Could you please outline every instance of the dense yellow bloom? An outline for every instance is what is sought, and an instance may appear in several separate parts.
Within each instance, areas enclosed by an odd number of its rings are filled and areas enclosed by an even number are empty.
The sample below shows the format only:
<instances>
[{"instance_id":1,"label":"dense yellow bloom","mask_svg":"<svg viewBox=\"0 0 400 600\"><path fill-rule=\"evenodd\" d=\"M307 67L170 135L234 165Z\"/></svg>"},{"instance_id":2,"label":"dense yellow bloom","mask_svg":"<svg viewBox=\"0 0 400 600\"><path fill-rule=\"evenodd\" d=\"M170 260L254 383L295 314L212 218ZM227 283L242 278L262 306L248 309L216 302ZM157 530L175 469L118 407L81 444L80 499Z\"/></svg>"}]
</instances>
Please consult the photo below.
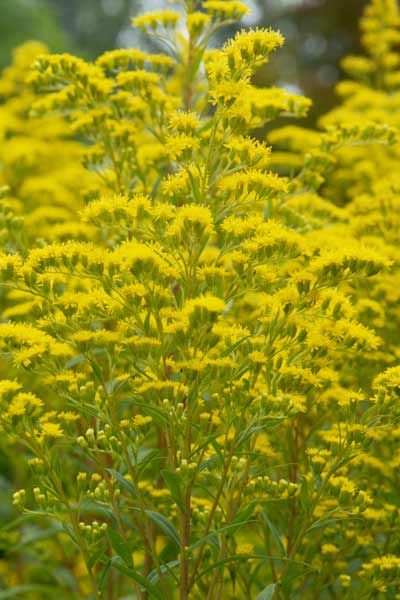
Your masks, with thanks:
<instances>
[{"instance_id":1,"label":"dense yellow bloom","mask_svg":"<svg viewBox=\"0 0 400 600\"><path fill-rule=\"evenodd\" d=\"M46 437L55 439L63 436L63 432L59 424L54 423L50 422L46 422L41 425L40 433L45 439Z\"/></svg>"},{"instance_id":2,"label":"dense yellow bloom","mask_svg":"<svg viewBox=\"0 0 400 600\"><path fill-rule=\"evenodd\" d=\"M27 410L31 407L38 407L40 408L44 403L32 393L20 392L13 399L9 406L7 411L7 415L12 417L15 416L20 416L24 415Z\"/></svg>"},{"instance_id":3,"label":"dense yellow bloom","mask_svg":"<svg viewBox=\"0 0 400 600\"><path fill-rule=\"evenodd\" d=\"M275 118L305 116L311 101L280 88L256 88L254 74L284 42L280 33L265 29L239 31L220 48L209 49L210 38L219 28L248 14L248 7L238 0L183 2L182 11L162 10L135 17L132 24L162 43L165 53L155 54L138 49L110 50L92 63L67 54L49 55L34 43L17 52L13 64L0 81L1 180L10 188L4 191L4 231L0 263L2 293L0 409L1 447L22 490L6 492L16 508L28 511L29 531L25 519L10 522L23 541L10 540L9 562L16 586L37 586L36 565L49 560L59 572L50 594L108 597L128 594L156 599L222 598L326 596L392 594L398 584L397 482L399 426L399 247L398 115L398 11L393 0L372 0L361 25L368 56L348 59L344 66L357 80L340 85L344 105L322 119L327 128L323 133L285 126L270 133L272 148L254 135ZM25 75L34 58L35 67L27 83ZM34 545L45 535L47 547Z\"/></svg>"},{"instance_id":4,"label":"dense yellow bloom","mask_svg":"<svg viewBox=\"0 0 400 600\"><path fill-rule=\"evenodd\" d=\"M248 65L259 65L268 60L269 54L277 48L283 45L284 39L280 33L272 30L262 29L258 29L249 31L243 30L239 32L224 46L223 51L231 71L237 76L237 71Z\"/></svg>"},{"instance_id":5,"label":"dense yellow bloom","mask_svg":"<svg viewBox=\"0 0 400 600\"><path fill-rule=\"evenodd\" d=\"M250 12L248 6L244 3L237 0L205 0L203 3L203 8L208 12L215 17L219 19L231 19L236 20L240 19L248 13Z\"/></svg>"},{"instance_id":6,"label":"dense yellow bloom","mask_svg":"<svg viewBox=\"0 0 400 600\"><path fill-rule=\"evenodd\" d=\"M132 20L132 24L136 27L143 29L143 31L147 31L149 29L154 31L161 26L166 28L170 27L174 27L178 24L179 18L179 13L171 10L163 10L161 11L153 12L138 16Z\"/></svg>"}]
</instances>

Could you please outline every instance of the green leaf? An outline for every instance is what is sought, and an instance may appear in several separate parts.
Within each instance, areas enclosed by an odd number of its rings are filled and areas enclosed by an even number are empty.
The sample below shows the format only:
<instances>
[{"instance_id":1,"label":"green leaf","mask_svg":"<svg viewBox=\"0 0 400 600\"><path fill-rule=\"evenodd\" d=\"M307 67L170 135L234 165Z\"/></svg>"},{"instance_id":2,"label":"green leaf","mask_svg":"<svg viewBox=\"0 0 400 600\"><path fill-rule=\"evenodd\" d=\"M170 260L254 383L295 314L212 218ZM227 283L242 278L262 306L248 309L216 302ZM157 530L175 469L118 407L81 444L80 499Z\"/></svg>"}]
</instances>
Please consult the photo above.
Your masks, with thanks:
<instances>
[{"instance_id":1,"label":"green leaf","mask_svg":"<svg viewBox=\"0 0 400 600\"><path fill-rule=\"evenodd\" d=\"M179 549L180 546L180 541L178 533L176 529L172 523L165 517L159 513L151 510L146 510L145 512L149 517L164 533L172 542L176 544Z\"/></svg>"},{"instance_id":2,"label":"green leaf","mask_svg":"<svg viewBox=\"0 0 400 600\"><path fill-rule=\"evenodd\" d=\"M307 532L309 532L316 529L322 528L326 526L334 525L339 521L336 519L322 519L318 521L317 521L307 529Z\"/></svg>"},{"instance_id":3,"label":"green leaf","mask_svg":"<svg viewBox=\"0 0 400 600\"><path fill-rule=\"evenodd\" d=\"M112 510L96 502L89 500L84 500L80 506L72 507L72 510L78 511L84 514L90 513L101 516L101 517L111 519L115 524L116 519L114 514Z\"/></svg>"},{"instance_id":4,"label":"green leaf","mask_svg":"<svg viewBox=\"0 0 400 600\"><path fill-rule=\"evenodd\" d=\"M101 595L104 591L108 580L112 565L111 558L106 564L101 575L98 586Z\"/></svg>"},{"instance_id":5,"label":"green leaf","mask_svg":"<svg viewBox=\"0 0 400 600\"><path fill-rule=\"evenodd\" d=\"M204 55L205 48L200 47L197 52L195 56L195 60L193 62L189 71L189 77L190 81L193 81L196 74L198 70Z\"/></svg>"},{"instance_id":6,"label":"green leaf","mask_svg":"<svg viewBox=\"0 0 400 600\"><path fill-rule=\"evenodd\" d=\"M15 552L19 552L23 547L31 545L38 541L45 540L57 535L62 531L62 527L58 524L57 524L47 529L39 529L35 528L29 531L29 534L22 538L22 540L16 545L11 548L10 551Z\"/></svg>"},{"instance_id":7,"label":"green leaf","mask_svg":"<svg viewBox=\"0 0 400 600\"><path fill-rule=\"evenodd\" d=\"M196 576L195 581L197 582L201 580L205 576L212 571L222 566L230 563L239 562L243 565L245 560L254 559L264 561L267 559L274 558L267 555L261 555L253 554L251 555L238 555L227 557L223 559L218 560L207 567Z\"/></svg>"},{"instance_id":8,"label":"green leaf","mask_svg":"<svg viewBox=\"0 0 400 600\"><path fill-rule=\"evenodd\" d=\"M155 598L158 600L164 600L164 599L160 591L153 585L144 577L134 569L127 567L120 557L116 556L111 559L111 566L116 569L135 580L138 583L145 589L146 589L150 596L150 598Z\"/></svg>"},{"instance_id":9,"label":"green leaf","mask_svg":"<svg viewBox=\"0 0 400 600\"><path fill-rule=\"evenodd\" d=\"M250 518L254 511L255 506L257 502L253 502L242 511L237 514L229 526L232 528L231 533L233 533L242 526L246 525L255 520Z\"/></svg>"},{"instance_id":10,"label":"green leaf","mask_svg":"<svg viewBox=\"0 0 400 600\"><path fill-rule=\"evenodd\" d=\"M71 525L67 523L63 523L62 526L63 529L67 534L73 541L79 548L79 542Z\"/></svg>"},{"instance_id":11,"label":"green leaf","mask_svg":"<svg viewBox=\"0 0 400 600\"><path fill-rule=\"evenodd\" d=\"M92 552L89 557L87 562L88 566L90 569L99 562L103 562L105 557L104 551L103 549L99 549L99 550Z\"/></svg>"},{"instance_id":12,"label":"green leaf","mask_svg":"<svg viewBox=\"0 0 400 600\"><path fill-rule=\"evenodd\" d=\"M210 440L210 442L219 458L222 465L224 462L224 458L220 444L218 442L217 437L214 437L214 438Z\"/></svg>"},{"instance_id":13,"label":"green leaf","mask_svg":"<svg viewBox=\"0 0 400 600\"><path fill-rule=\"evenodd\" d=\"M83 354L80 354L75 356L66 362L64 368L67 370L74 366L78 365L78 364L83 362L87 359L86 358Z\"/></svg>"},{"instance_id":14,"label":"green leaf","mask_svg":"<svg viewBox=\"0 0 400 600\"><path fill-rule=\"evenodd\" d=\"M273 597L275 592L276 586L276 584L270 584L257 596L256 600L272 600Z\"/></svg>"},{"instance_id":15,"label":"green leaf","mask_svg":"<svg viewBox=\"0 0 400 600\"><path fill-rule=\"evenodd\" d=\"M150 326L151 312L149 311L146 315L143 325L144 327L144 331L148 334L146 335L150 335Z\"/></svg>"},{"instance_id":16,"label":"green leaf","mask_svg":"<svg viewBox=\"0 0 400 600\"><path fill-rule=\"evenodd\" d=\"M270 520L265 510L261 513L263 519L269 530L273 538L281 552L283 556L287 556L286 550L282 541L281 536L275 526Z\"/></svg>"},{"instance_id":17,"label":"green leaf","mask_svg":"<svg viewBox=\"0 0 400 600\"><path fill-rule=\"evenodd\" d=\"M10 531L17 528L26 522L32 521L32 520L36 519L36 515L32 514L25 514L21 516L20 516L15 519L14 520L5 522L0 528L0 531L7 532L5 531Z\"/></svg>"},{"instance_id":18,"label":"green leaf","mask_svg":"<svg viewBox=\"0 0 400 600\"><path fill-rule=\"evenodd\" d=\"M201 545L207 543L208 543L219 550L219 545L217 533L221 531L222 530L215 530L217 531L213 531L199 539L190 546L191 551L192 550ZM223 529L225 528L220 528Z\"/></svg>"},{"instance_id":19,"label":"green leaf","mask_svg":"<svg viewBox=\"0 0 400 600\"><path fill-rule=\"evenodd\" d=\"M181 510L183 510L183 506L181 490L181 485L182 481L179 475L173 472L165 470L161 470L161 474L170 492L173 499Z\"/></svg>"},{"instance_id":20,"label":"green leaf","mask_svg":"<svg viewBox=\"0 0 400 600\"><path fill-rule=\"evenodd\" d=\"M111 468L106 468L106 472L107 470L118 482L125 491L128 491L135 499L137 496L136 491L132 483L123 476L122 474L115 470Z\"/></svg>"},{"instance_id":21,"label":"green leaf","mask_svg":"<svg viewBox=\"0 0 400 600\"><path fill-rule=\"evenodd\" d=\"M152 461L159 460L160 456L160 453L158 449L139 448L137 459L137 464L139 471L139 475L149 466Z\"/></svg>"},{"instance_id":22,"label":"green leaf","mask_svg":"<svg viewBox=\"0 0 400 600\"><path fill-rule=\"evenodd\" d=\"M249 335L244 337L230 345L223 351L221 355L222 357L226 357L227 356L233 352L244 342L251 338Z\"/></svg>"},{"instance_id":23,"label":"green leaf","mask_svg":"<svg viewBox=\"0 0 400 600\"><path fill-rule=\"evenodd\" d=\"M343 518L330 518L326 517L315 522L307 529L307 533L313 530L314 530L328 526L335 525L343 521L354 520L358 520L362 521L362 517L351 516L347 516Z\"/></svg>"},{"instance_id":24,"label":"green leaf","mask_svg":"<svg viewBox=\"0 0 400 600\"><path fill-rule=\"evenodd\" d=\"M162 575L167 573L173 577L178 584L179 580L173 572L173 570L180 566L181 562L180 560L174 560L160 565L160 569L153 569L147 577L149 581L153 584L157 583L159 580L159 570Z\"/></svg>"},{"instance_id":25,"label":"green leaf","mask_svg":"<svg viewBox=\"0 0 400 600\"><path fill-rule=\"evenodd\" d=\"M308 512L311 503L310 502L308 483L307 481L304 477L301 482L299 497L299 501L302 508L305 512Z\"/></svg>"},{"instance_id":26,"label":"green leaf","mask_svg":"<svg viewBox=\"0 0 400 600\"><path fill-rule=\"evenodd\" d=\"M222 533L231 532L235 531L241 527L247 524L252 521L247 519L241 522L235 520L230 524L220 528L211 532L205 536L197 540L190 547L191 551L204 543L210 542L214 546L218 548L219 547L218 540L218 535Z\"/></svg>"},{"instance_id":27,"label":"green leaf","mask_svg":"<svg viewBox=\"0 0 400 600\"><path fill-rule=\"evenodd\" d=\"M252 435L258 432L263 430L265 427L264 425L260 425L258 426L253 426L246 429L240 432L238 436L236 444L235 449L239 448L239 446L246 442Z\"/></svg>"},{"instance_id":28,"label":"green leaf","mask_svg":"<svg viewBox=\"0 0 400 600\"><path fill-rule=\"evenodd\" d=\"M206 470L212 471L213 467L219 463L220 462L220 458L216 455L207 459L200 464L199 468L199 472L203 472L201 471L208 469Z\"/></svg>"},{"instance_id":29,"label":"green leaf","mask_svg":"<svg viewBox=\"0 0 400 600\"><path fill-rule=\"evenodd\" d=\"M101 382L103 381L103 374L101 369L97 362L94 360L88 359L91 367L96 378Z\"/></svg>"},{"instance_id":30,"label":"green leaf","mask_svg":"<svg viewBox=\"0 0 400 600\"><path fill-rule=\"evenodd\" d=\"M50 586L35 584L27 584L25 585L13 586L12 588L5 590L0 590L0 600L4 600L15 597L20 598L25 594L35 593L39 593L44 595L50 598L54 598L57 591L54 586ZM26 597L29 598L29 595Z\"/></svg>"},{"instance_id":31,"label":"green leaf","mask_svg":"<svg viewBox=\"0 0 400 600\"><path fill-rule=\"evenodd\" d=\"M118 556L122 558L128 567L133 567L132 554L131 549L129 545L121 536L118 532L113 529L109 528L108 530L108 534L112 547Z\"/></svg>"},{"instance_id":32,"label":"green leaf","mask_svg":"<svg viewBox=\"0 0 400 600\"><path fill-rule=\"evenodd\" d=\"M203 449L208 447L209 445L213 446L216 452L217 456L211 457L214 460L218 460L222 463L223 462L222 458L222 454L214 447L216 443L219 449L220 447L218 443L218 439L220 436L221 435L218 433L205 437L203 442L198 446L195 452L193 452L193 456L201 453ZM202 463L202 464L206 464L207 460Z\"/></svg>"}]
</instances>

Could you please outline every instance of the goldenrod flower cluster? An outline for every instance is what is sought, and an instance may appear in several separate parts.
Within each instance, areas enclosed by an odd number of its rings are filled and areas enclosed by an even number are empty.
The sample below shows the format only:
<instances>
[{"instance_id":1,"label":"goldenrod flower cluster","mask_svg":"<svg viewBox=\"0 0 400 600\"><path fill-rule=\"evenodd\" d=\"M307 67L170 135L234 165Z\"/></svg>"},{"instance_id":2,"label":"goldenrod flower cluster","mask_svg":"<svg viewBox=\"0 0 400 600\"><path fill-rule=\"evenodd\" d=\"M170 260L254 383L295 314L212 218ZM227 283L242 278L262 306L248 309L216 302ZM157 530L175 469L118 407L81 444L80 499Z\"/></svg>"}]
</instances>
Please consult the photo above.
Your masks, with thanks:
<instances>
[{"instance_id":1,"label":"goldenrod flower cluster","mask_svg":"<svg viewBox=\"0 0 400 600\"><path fill-rule=\"evenodd\" d=\"M362 23L368 58L347 61L350 72L364 81L347 85L344 103L324 120L325 132L278 127L269 137L279 152L255 137L255 130L279 117L303 117L311 102L279 88L257 89L252 76L284 42L280 33L268 29L240 30L220 48L209 47L213 34L247 15L248 6L236 0L188 0L177 11L167 9L134 18L133 25L160 42L160 54L134 49L108 51L91 64L70 55L52 55L32 44L19 49L0 83L3 145L0 153L4 216L0 270L2 295L0 408L1 448L10 465L10 492L16 515L3 529L6 550L0 563L3 587L28 598L181 599L398 598L399 578L398 405L400 385L399 348L399 236L396 123L393 107L396 95L397 47L400 18L393 0L373 0Z\"/></svg>"}]
</instances>

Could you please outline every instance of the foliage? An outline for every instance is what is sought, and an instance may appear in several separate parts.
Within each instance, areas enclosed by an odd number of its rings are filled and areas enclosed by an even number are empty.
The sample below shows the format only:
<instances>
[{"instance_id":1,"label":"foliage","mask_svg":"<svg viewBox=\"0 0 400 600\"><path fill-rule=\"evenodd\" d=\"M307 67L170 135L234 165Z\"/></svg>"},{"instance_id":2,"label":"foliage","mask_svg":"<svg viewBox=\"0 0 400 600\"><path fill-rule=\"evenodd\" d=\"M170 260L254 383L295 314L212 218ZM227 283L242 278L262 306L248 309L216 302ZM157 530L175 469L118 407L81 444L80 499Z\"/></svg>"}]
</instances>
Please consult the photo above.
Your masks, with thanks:
<instances>
[{"instance_id":1,"label":"foliage","mask_svg":"<svg viewBox=\"0 0 400 600\"><path fill-rule=\"evenodd\" d=\"M3 378L0 382L2 445L14 472L14 504L23 514L4 526L4 597L117 598L237 599L344 598L396 597L399 579L396 439L400 380L395 330L398 323L396 226L396 186L382 189L382 165L396 164L396 123L354 113L348 120L328 115L326 132L279 129L270 137L290 151L277 153L252 135L281 116L302 117L310 101L279 88L256 88L252 76L284 42L281 33L265 29L241 30L221 48L209 49L214 33L244 17L248 8L238 0L186 2L183 11L165 10L137 17L132 24L164 44L165 53L153 54L137 49L107 51L92 64L70 55L40 54L30 78L37 95L26 88L24 66L18 60L2 79L4 109L18 124L5 132L2 154L4 189L4 248L0 258L4 309L0 326ZM48 152L25 171L7 162L14 143L29 157L39 140ZM377 155L369 189L362 190L362 170L348 167L356 155L370 156L371 148ZM342 194L342 170L349 170L355 182ZM384 1L373 1L369 14L373 26ZM52 189L49 196L22 192L45 184ZM39 210L47 220L32 218ZM78 165L82 155L87 173Z\"/></svg>"},{"instance_id":2,"label":"foliage","mask_svg":"<svg viewBox=\"0 0 400 600\"><path fill-rule=\"evenodd\" d=\"M70 40L63 32L57 20L55 12L52 8L51 4L46 0L0 0L0 8L2 16L0 23L0 67L3 68L9 61L12 50L17 45L31 39L39 39L50 47L52 51L60 51L71 46Z\"/></svg>"}]
</instances>

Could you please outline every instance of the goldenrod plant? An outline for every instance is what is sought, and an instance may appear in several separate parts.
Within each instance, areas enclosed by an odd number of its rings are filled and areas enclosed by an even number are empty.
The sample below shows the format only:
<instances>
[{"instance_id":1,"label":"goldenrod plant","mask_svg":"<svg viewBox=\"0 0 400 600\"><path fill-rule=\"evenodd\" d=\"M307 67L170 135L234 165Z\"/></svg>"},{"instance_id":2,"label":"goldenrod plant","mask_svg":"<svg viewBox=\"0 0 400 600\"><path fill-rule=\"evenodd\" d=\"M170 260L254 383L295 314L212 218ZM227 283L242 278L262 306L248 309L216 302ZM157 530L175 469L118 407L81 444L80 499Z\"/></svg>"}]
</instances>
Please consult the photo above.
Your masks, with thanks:
<instances>
[{"instance_id":1,"label":"goldenrod plant","mask_svg":"<svg viewBox=\"0 0 400 600\"><path fill-rule=\"evenodd\" d=\"M324 180L334 187L336 153L353 146L389 153L396 143L393 127L367 120L330 127L326 134L310 133L315 142L303 162L304 146L291 155L291 165L305 163L298 173L279 175L271 148L255 138L255 131L281 117L302 117L310 101L279 88L255 88L251 77L284 42L280 33L266 29L240 30L219 49L210 46L220 28L237 23L249 10L237 0L188 0L177 7L136 17L132 24L161 44L158 55L136 49L109 51L92 64L70 55L40 55L29 78L36 90L31 109L34 119L53 118L81 145L92 189L75 220L84 224L86 236L31 238L27 248L6 246L0 257L4 296L17 292L30 299L30 309L3 316L0 326L3 378L0 382L2 447L15 469L13 502L18 515L4 526L3 590L0 597L80 599L277 600L304 598L397 598L400 567L395 453L400 368L387 358L396 356L396 340L385 337L385 295L381 312L368 293L393 275L392 238L362 235L343 207L322 196Z\"/></svg>"},{"instance_id":2,"label":"goldenrod plant","mask_svg":"<svg viewBox=\"0 0 400 600\"><path fill-rule=\"evenodd\" d=\"M93 233L90 228L79 223L77 213L83 205L82 196L85 190L90 191L91 176L81 165L84 149L72 136L59 116L34 117L30 114L35 95L29 83L31 65L34 59L48 50L40 42L28 42L15 50L13 63L5 69L0 79L0 185L3 198L0 217L2 244L10 250L25 253L32 243L46 242L73 238L86 239Z\"/></svg>"},{"instance_id":3,"label":"goldenrod plant","mask_svg":"<svg viewBox=\"0 0 400 600\"><path fill-rule=\"evenodd\" d=\"M29 83L31 65L35 58L47 51L45 46L37 42L28 42L15 50L13 63L3 73L0 79L0 192L1 199L0 216L0 236L2 248L12 253L18 252L24 257L32 244L45 244L52 241L73 239L88 240L94 235L94 228L80 221L79 211L84 205L83 196L90 193L94 177L81 164L85 150L66 128L64 120L59 116L53 115L33 117L30 112L36 97ZM1 299L3 317L18 317L31 311L33 298L16 289L11 292Z\"/></svg>"},{"instance_id":4,"label":"goldenrod plant","mask_svg":"<svg viewBox=\"0 0 400 600\"><path fill-rule=\"evenodd\" d=\"M289 170L298 174L295 191L285 207L309 235L320 235L325 228L325 235L344 240L349 234L359 243L380 249L391 261L391 268L366 282L354 279L348 283L346 291L352 298L357 318L364 324L372 325L382 341L379 349L372 354L359 354L357 368L350 373L360 389L376 391L383 383L391 388L391 397L398 402L399 347L397 334L400 330L399 255L400 226L399 213L399 144L393 142L384 147L380 144L360 144L356 138L349 144L332 144L331 126L349 129L360 123L375 136L385 122L390 125L389 136L399 128L398 114L400 61L398 46L400 38L400 12L397 2L390 0L372 0L367 6L361 21L362 40L365 56L345 58L342 65L352 78L338 84L337 91L343 102L321 119L321 126L329 129L324 133L293 127L278 129L269 136L281 151L272 153L276 158L275 166L278 171ZM396 418L385 433L375 431L368 453L359 458L365 479L379 490L373 507L368 508L363 515L369 522L368 539L349 528L346 535L353 539L352 551L364 566L356 574L365 581L365 597L395 597L399 585L396 569L398 546L397 526L398 492L395 472L397 468L398 425ZM335 226L326 231L327 217L336 220ZM303 217L307 212L312 218Z\"/></svg>"}]
</instances>

